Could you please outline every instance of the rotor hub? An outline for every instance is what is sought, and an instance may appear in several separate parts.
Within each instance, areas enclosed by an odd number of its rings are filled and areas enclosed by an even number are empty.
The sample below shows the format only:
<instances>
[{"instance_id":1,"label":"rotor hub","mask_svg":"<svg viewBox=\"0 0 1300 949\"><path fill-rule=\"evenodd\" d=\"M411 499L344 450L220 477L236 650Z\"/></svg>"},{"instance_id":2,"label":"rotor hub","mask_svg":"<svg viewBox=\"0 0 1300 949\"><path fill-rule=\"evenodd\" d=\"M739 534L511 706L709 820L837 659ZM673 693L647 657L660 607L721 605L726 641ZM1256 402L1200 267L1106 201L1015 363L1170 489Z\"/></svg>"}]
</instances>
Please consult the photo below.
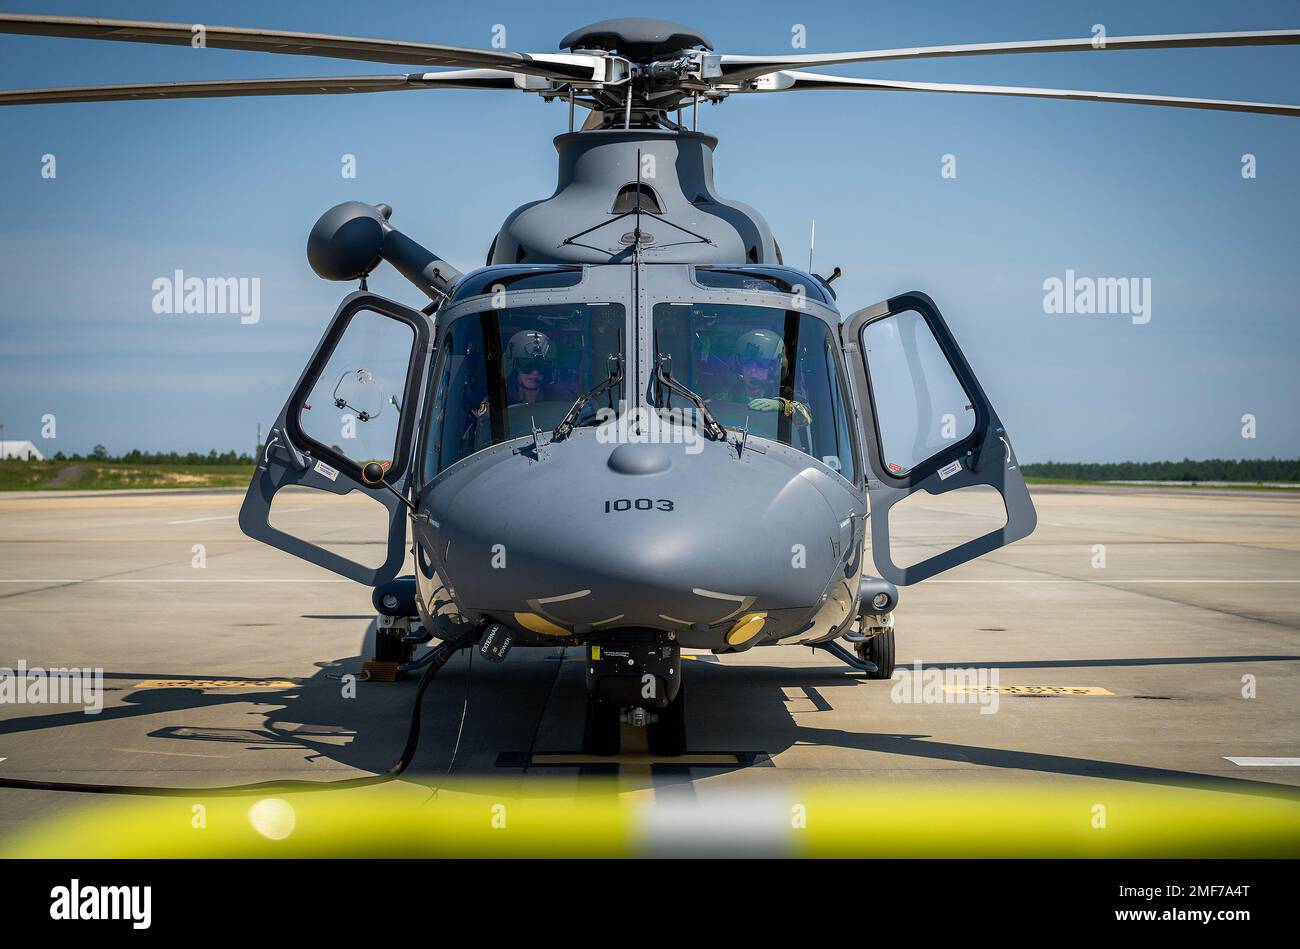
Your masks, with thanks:
<instances>
[{"instance_id":1,"label":"rotor hub","mask_svg":"<svg viewBox=\"0 0 1300 949\"><path fill-rule=\"evenodd\" d=\"M645 62L657 57L694 49L713 50L711 42L700 33L688 27L668 21L646 18L619 18L600 21L570 32L560 41L559 48L571 50L599 50L616 54L635 62Z\"/></svg>"}]
</instances>

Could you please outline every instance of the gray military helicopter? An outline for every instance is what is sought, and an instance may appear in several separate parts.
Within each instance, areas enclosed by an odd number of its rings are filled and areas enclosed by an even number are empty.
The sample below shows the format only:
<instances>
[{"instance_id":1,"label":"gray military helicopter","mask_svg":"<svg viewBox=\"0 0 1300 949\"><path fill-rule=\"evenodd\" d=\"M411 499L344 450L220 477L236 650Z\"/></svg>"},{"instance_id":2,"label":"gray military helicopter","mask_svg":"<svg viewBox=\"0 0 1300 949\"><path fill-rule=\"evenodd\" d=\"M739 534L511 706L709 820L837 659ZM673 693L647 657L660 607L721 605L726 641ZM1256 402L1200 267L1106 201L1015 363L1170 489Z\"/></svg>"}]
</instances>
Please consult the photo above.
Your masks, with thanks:
<instances>
[{"instance_id":1,"label":"gray military helicopter","mask_svg":"<svg viewBox=\"0 0 1300 949\"><path fill-rule=\"evenodd\" d=\"M310 232L307 258L318 276L361 284L343 300L270 432L238 520L247 535L373 588L380 615L376 665L413 670L471 645L498 661L514 646L578 645L587 654L588 748L601 755L619 751L621 723L647 726L651 752L676 756L686 748L681 648L730 652L789 642L820 647L876 678L892 675L897 590L1029 535L1037 520L1010 438L932 299L912 291L844 316L837 308L833 280L789 266L761 214L716 192L711 163L717 139L698 130L699 105L741 94L820 90L925 91L1127 103L1300 116L1294 105L1069 90L848 78L802 71L804 67L876 61L1015 53L1297 44L1299 30L1046 40L821 54L724 55L692 28L650 19L609 19L569 33L556 53L521 53L399 41L182 24L0 14L0 32L248 50L454 69L409 74L148 84L2 92L0 104L459 89L520 91L567 104L569 130L555 139L560 168L555 194L509 213L480 268L464 274L392 226L391 207L350 202L327 211ZM1001 527L905 566L891 552L890 509L916 491L938 494L980 486L998 492L1006 512ZM365 563L294 534L274 518L277 494L290 486L364 497L381 504L389 526L381 563ZM367 292L366 277L386 260L432 301L420 311ZM414 650L435 638L443 643L416 659ZM352 438L338 438L339 419L353 426ZM868 519L874 574L865 565ZM398 578L409 552L415 572Z\"/></svg>"}]
</instances>

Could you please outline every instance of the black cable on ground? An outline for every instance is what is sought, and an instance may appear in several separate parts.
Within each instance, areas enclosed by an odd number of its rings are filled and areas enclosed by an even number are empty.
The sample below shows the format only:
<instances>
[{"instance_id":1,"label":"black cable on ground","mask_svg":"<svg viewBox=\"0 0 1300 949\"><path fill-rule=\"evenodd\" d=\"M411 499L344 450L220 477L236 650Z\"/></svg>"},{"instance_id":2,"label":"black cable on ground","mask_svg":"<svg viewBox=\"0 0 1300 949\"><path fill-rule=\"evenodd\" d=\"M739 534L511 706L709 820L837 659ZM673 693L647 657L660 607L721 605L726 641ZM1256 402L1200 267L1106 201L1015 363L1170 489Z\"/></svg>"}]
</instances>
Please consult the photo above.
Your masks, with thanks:
<instances>
[{"instance_id":1,"label":"black cable on ground","mask_svg":"<svg viewBox=\"0 0 1300 949\"><path fill-rule=\"evenodd\" d=\"M469 709L473 683L474 657L474 650L470 650L466 672L466 681L461 716L455 741L446 771L439 780L441 782L451 775L459 753ZM435 784L432 788L431 796L426 804L436 799L441 788L440 784Z\"/></svg>"},{"instance_id":2,"label":"black cable on ground","mask_svg":"<svg viewBox=\"0 0 1300 949\"><path fill-rule=\"evenodd\" d=\"M455 639L445 641L433 650L435 655L417 685L406 743L399 759L387 770L379 774L329 781L295 780L266 781L249 784L212 787L184 788L40 781L0 777L0 788L88 793L177 797L228 796L251 796L278 793L297 793L373 786L386 783L399 777L410 764L418 747L422 701L425 693L437 673L458 650L473 645L480 633L477 627Z\"/></svg>"},{"instance_id":3,"label":"black cable on ground","mask_svg":"<svg viewBox=\"0 0 1300 949\"><path fill-rule=\"evenodd\" d=\"M539 734L544 723L545 715L561 674L564 660L567 656L567 646L562 646L560 654L556 663L556 672L548 688L526 751L523 766L522 773L527 774L532 761L532 757Z\"/></svg>"}]
</instances>

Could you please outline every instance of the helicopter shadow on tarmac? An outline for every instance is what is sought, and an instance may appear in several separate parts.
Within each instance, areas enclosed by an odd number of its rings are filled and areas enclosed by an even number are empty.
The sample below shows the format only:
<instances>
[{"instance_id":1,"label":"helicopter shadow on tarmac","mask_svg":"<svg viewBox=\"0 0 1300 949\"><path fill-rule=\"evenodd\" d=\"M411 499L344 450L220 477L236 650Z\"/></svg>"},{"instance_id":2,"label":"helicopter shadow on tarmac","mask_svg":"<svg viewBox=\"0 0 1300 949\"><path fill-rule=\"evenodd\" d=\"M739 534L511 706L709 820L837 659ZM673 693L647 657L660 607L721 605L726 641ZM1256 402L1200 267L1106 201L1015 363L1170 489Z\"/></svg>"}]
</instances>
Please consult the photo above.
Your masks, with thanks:
<instances>
[{"instance_id":1,"label":"helicopter shadow on tarmac","mask_svg":"<svg viewBox=\"0 0 1300 949\"><path fill-rule=\"evenodd\" d=\"M1031 752L937 740L929 734L877 732L868 728L853 731L804 723L812 716L801 713L796 721L792 706L805 701L803 712L823 711L818 706L822 689L844 687L889 688L889 683L869 680L852 670L827 667L775 667L693 666L686 682L693 684L690 725L705 727L724 742L760 737L772 756L797 744L901 757L912 761L957 762L1003 772L1009 781L1025 775L1088 777L1166 787L1185 787L1300 801L1300 788L1254 780L1196 773L1093 758ZM1294 656L1217 657L1221 661L1293 660ZM1097 660L1096 665L1175 662L1179 660ZM871 772L853 771L852 780L875 780ZM1188 657L1187 662L1200 662L1203 657ZM801 700L795 690L802 690L808 698ZM1055 665L1054 661L1035 664Z\"/></svg>"},{"instance_id":2,"label":"helicopter shadow on tarmac","mask_svg":"<svg viewBox=\"0 0 1300 949\"><path fill-rule=\"evenodd\" d=\"M682 663L689 698L688 753L684 759L652 758L637 751L633 729L625 727L624 755L600 760L581 753L585 684L577 649L516 650L509 661L494 665L466 651L449 662L425 697L420 747L404 779L435 784L443 778L506 780L536 775L616 775L623 790L681 785L729 771L771 768L774 758L797 746L875 753L916 761L955 762L1005 772L1009 780L1023 775L1088 777L1168 787L1188 787L1300 801L1300 787L1066 755L1037 753L936 740L927 734L854 731L808 724L809 714L832 710L835 689L889 687L889 683L868 681L852 670L835 667L733 665L699 659ZM147 731L148 737L196 746L207 743L238 747L238 770L294 777L338 778L341 770L380 772L396 761L406 737L416 678L392 683L357 681L353 687L341 676L358 674L373 648L374 624L371 620L356 654L319 663L317 673L285 690L256 692L172 687L135 690L93 717L77 709L0 720L0 736L166 714L171 723ZM105 671L106 688L122 688L124 680L204 681L205 676ZM239 704L250 722L213 724L209 709ZM1291 660L1292 656L1216 657L1221 661ZM1093 664L1142 664L1143 659L1096 659ZM187 710L205 711L192 725L179 720ZM222 777L197 784L230 783L229 771L212 772ZM226 682L247 681L251 688L276 677L244 680L225 677ZM254 764L242 752L273 752ZM871 780L870 772L854 771L854 780ZM290 762L276 750L306 756ZM236 760L223 754L224 768Z\"/></svg>"}]
</instances>

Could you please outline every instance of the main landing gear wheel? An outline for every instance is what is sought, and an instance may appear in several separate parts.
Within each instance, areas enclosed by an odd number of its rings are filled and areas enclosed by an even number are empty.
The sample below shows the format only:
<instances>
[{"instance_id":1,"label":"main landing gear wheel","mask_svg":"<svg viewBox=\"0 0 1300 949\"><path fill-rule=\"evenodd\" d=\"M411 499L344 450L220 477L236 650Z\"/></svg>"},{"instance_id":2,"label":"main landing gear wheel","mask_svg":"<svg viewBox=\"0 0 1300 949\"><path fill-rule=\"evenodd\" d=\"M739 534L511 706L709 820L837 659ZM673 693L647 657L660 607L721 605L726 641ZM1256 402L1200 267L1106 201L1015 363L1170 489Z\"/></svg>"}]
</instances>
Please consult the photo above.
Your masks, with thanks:
<instances>
[{"instance_id":1,"label":"main landing gear wheel","mask_svg":"<svg viewBox=\"0 0 1300 949\"><path fill-rule=\"evenodd\" d=\"M683 681L675 698L668 706L655 712L657 720L647 725L647 739L649 751L652 755L676 757L686 753L685 685Z\"/></svg>"},{"instance_id":2,"label":"main landing gear wheel","mask_svg":"<svg viewBox=\"0 0 1300 949\"><path fill-rule=\"evenodd\" d=\"M856 645L856 652L860 658L873 663L877 666L877 671L864 673L867 679L891 679L895 666L895 651L894 628L890 626L863 642Z\"/></svg>"},{"instance_id":3,"label":"main landing gear wheel","mask_svg":"<svg viewBox=\"0 0 1300 949\"><path fill-rule=\"evenodd\" d=\"M593 695L588 695L584 739L584 749L587 753L600 756L613 756L619 753L621 746L621 732L620 709L617 705L601 700Z\"/></svg>"}]
</instances>

